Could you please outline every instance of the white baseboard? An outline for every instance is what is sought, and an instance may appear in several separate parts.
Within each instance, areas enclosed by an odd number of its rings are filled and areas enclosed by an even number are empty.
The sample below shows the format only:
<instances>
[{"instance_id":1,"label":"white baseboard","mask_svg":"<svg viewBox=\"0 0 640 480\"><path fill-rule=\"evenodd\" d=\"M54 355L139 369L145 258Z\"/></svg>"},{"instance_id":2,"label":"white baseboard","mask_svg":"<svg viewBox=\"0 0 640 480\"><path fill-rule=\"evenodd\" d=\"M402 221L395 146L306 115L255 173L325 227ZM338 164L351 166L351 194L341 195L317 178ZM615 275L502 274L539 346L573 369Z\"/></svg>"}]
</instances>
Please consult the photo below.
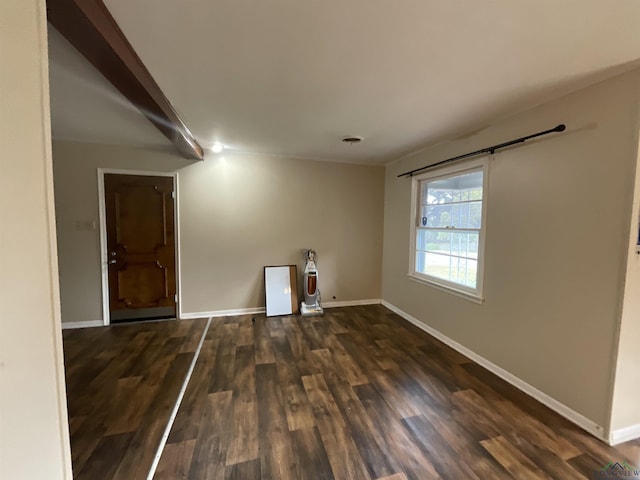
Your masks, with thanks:
<instances>
[{"instance_id":1,"label":"white baseboard","mask_svg":"<svg viewBox=\"0 0 640 480\"><path fill-rule=\"evenodd\" d=\"M255 308L248 308L236 309L183 313L180 314L180 319L189 319L215 317L265 313L265 307L257 307ZM353 300L333 302L323 302L322 305L325 308L330 308L352 306L378 304L382 303L382 299L364 299L362 300Z\"/></svg>"},{"instance_id":2,"label":"white baseboard","mask_svg":"<svg viewBox=\"0 0 640 480\"><path fill-rule=\"evenodd\" d=\"M620 429L615 430L611 432L608 443L613 446L629 441L633 440L640 439L640 424Z\"/></svg>"},{"instance_id":3,"label":"white baseboard","mask_svg":"<svg viewBox=\"0 0 640 480\"><path fill-rule=\"evenodd\" d=\"M74 329L81 328L100 327L104 326L104 322L101 320L95 320L91 321L67 322L62 322L62 329Z\"/></svg>"},{"instance_id":4,"label":"white baseboard","mask_svg":"<svg viewBox=\"0 0 640 480\"><path fill-rule=\"evenodd\" d=\"M355 306L366 305L381 304L383 300L379 299L365 299L361 300L352 300L342 301L322 302L322 308L331 308L342 307Z\"/></svg>"},{"instance_id":5,"label":"white baseboard","mask_svg":"<svg viewBox=\"0 0 640 480\"><path fill-rule=\"evenodd\" d=\"M594 436L608 443L609 441L606 436L605 429L591 420L519 378L450 338L386 301L382 300L383 305L416 326L493 373L546 406Z\"/></svg>"}]
</instances>

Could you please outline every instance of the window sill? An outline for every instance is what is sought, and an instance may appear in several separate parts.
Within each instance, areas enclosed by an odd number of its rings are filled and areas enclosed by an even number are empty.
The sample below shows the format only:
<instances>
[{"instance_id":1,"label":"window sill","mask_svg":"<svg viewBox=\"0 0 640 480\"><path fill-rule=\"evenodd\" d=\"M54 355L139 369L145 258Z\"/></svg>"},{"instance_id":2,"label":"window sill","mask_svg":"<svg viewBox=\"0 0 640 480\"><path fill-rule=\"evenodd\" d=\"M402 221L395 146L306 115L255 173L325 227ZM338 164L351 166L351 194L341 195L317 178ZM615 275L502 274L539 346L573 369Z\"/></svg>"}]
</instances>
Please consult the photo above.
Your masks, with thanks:
<instances>
[{"instance_id":1,"label":"window sill","mask_svg":"<svg viewBox=\"0 0 640 480\"><path fill-rule=\"evenodd\" d=\"M449 293L464 299L471 302L478 304L482 304L484 302L484 298L482 296L454 288L434 281L430 281L424 278L411 274L407 274L410 280L421 284L430 286L444 292Z\"/></svg>"}]
</instances>

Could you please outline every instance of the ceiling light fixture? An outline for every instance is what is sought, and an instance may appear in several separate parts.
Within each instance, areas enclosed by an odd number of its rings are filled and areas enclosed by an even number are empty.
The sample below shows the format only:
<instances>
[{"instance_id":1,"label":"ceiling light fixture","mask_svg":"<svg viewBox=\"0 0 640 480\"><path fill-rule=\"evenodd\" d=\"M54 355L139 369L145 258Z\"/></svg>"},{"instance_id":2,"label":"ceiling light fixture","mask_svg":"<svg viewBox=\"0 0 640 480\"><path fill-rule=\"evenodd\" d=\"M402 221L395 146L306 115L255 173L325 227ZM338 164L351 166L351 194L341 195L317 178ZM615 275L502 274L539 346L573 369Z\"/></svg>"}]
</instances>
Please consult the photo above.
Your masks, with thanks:
<instances>
[{"instance_id":1,"label":"ceiling light fixture","mask_svg":"<svg viewBox=\"0 0 640 480\"><path fill-rule=\"evenodd\" d=\"M224 149L225 148L223 144L219 143L215 143L211 148L211 151L214 153L221 153Z\"/></svg>"},{"instance_id":2,"label":"ceiling light fixture","mask_svg":"<svg viewBox=\"0 0 640 480\"><path fill-rule=\"evenodd\" d=\"M359 136L347 136L343 138L342 137L342 142L346 143L351 145L359 143L363 141L363 137Z\"/></svg>"}]
</instances>

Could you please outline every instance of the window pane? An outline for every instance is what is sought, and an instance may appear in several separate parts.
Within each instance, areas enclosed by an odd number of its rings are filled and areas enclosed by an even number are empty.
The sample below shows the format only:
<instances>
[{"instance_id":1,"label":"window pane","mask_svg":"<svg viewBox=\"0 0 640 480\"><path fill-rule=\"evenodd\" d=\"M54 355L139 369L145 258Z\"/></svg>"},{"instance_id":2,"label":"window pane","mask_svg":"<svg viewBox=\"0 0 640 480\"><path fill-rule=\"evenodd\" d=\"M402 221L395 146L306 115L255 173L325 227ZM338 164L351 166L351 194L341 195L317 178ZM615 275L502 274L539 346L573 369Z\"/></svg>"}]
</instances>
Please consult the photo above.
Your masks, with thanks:
<instances>
[{"instance_id":1,"label":"window pane","mask_svg":"<svg viewBox=\"0 0 640 480\"><path fill-rule=\"evenodd\" d=\"M473 228L481 228L482 222L482 201L474 202L468 204L468 227Z\"/></svg>"},{"instance_id":2,"label":"window pane","mask_svg":"<svg viewBox=\"0 0 640 480\"><path fill-rule=\"evenodd\" d=\"M476 233L465 233L451 233L451 254L465 257L469 257L477 259L478 255L478 243L479 235Z\"/></svg>"},{"instance_id":3,"label":"window pane","mask_svg":"<svg viewBox=\"0 0 640 480\"><path fill-rule=\"evenodd\" d=\"M444 228L452 225L452 204L442 204L440 205L427 205L422 207L422 225L434 228Z\"/></svg>"},{"instance_id":4,"label":"window pane","mask_svg":"<svg viewBox=\"0 0 640 480\"><path fill-rule=\"evenodd\" d=\"M417 252L416 258L417 260L416 270L422 273L430 275L447 280L450 280L451 261L451 257L442 255L433 254L425 252ZM419 270L418 267L422 267Z\"/></svg>"},{"instance_id":5,"label":"window pane","mask_svg":"<svg viewBox=\"0 0 640 480\"><path fill-rule=\"evenodd\" d=\"M416 271L432 276L463 285L472 288L476 288L477 282L477 260L473 260L436 254L425 252L417 252L416 257Z\"/></svg>"},{"instance_id":6,"label":"window pane","mask_svg":"<svg viewBox=\"0 0 640 480\"><path fill-rule=\"evenodd\" d=\"M426 253L421 251L417 251L416 254L416 266L415 268L416 272L422 273L426 273L426 263L425 259L426 257Z\"/></svg>"},{"instance_id":7,"label":"window pane","mask_svg":"<svg viewBox=\"0 0 640 480\"><path fill-rule=\"evenodd\" d=\"M451 253L451 232L441 231L419 230L418 237L416 244L416 249L421 250L442 253L447 255Z\"/></svg>"},{"instance_id":8,"label":"window pane","mask_svg":"<svg viewBox=\"0 0 640 480\"><path fill-rule=\"evenodd\" d=\"M422 273L446 280L455 281L455 280L451 278L451 273L453 269L452 262L458 259L452 257L448 257L444 255L438 255L431 253L424 253L424 265Z\"/></svg>"},{"instance_id":9,"label":"window pane","mask_svg":"<svg viewBox=\"0 0 640 480\"><path fill-rule=\"evenodd\" d=\"M426 205L422 207L422 212L421 225L433 228L443 228L447 227L462 228L481 228L482 206L482 201L475 201L456 204L436 204Z\"/></svg>"},{"instance_id":10,"label":"window pane","mask_svg":"<svg viewBox=\"0 0 640 480\"><path fill-rule=\"evenodd\" d=\"M464 285L465 285L471 288L477 288L477 267L478 263L477 260L465 260L466 265L465 266L465 270Z\"/></svg>"},{"instance_id":11,"label":"window pane","mask_svg":"<svg viewBox=\"0 0 640 480\"><path fill-rule=\"evenodd\" d=\"M423 181L421 187L421 205L427 205L478 200L482 199L483 171L477 171L447 178L430 181Z\"/></svg>"},{"instance_id":12,"label":"window pane","mask_svg":"<svg viewBox=\"0 0 640 480\"><path fill-rule=\"evenodd\" d=\"M419 229L417 234L416 245L416 249L419 250L449 255L449 254L477 259L478 257L478 248L479 234L474 232L460 232L438 231Z\"/></svg>"}]
</instances>

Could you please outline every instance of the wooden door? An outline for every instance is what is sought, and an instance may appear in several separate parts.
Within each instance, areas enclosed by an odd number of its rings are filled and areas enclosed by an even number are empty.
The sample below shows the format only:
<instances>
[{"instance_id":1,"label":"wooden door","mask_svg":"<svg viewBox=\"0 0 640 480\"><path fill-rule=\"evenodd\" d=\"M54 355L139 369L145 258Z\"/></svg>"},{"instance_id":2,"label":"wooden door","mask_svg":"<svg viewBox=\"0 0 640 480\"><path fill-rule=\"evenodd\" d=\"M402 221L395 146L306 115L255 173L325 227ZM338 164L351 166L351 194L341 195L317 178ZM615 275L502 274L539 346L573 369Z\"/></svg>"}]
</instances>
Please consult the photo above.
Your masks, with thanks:
<instances>
[{"instance_id":1,"label":"wooden door","mask_svg":"<svg viewBox=\"0 0 640 480\"><path fill-rule=\"evenodd\" d=\"M111 321L174 317L176 312L175 237L174 232L174 191L173 178L134 175L104 174L109 288L109 304Z\"/></svg>"}]
</instances>

